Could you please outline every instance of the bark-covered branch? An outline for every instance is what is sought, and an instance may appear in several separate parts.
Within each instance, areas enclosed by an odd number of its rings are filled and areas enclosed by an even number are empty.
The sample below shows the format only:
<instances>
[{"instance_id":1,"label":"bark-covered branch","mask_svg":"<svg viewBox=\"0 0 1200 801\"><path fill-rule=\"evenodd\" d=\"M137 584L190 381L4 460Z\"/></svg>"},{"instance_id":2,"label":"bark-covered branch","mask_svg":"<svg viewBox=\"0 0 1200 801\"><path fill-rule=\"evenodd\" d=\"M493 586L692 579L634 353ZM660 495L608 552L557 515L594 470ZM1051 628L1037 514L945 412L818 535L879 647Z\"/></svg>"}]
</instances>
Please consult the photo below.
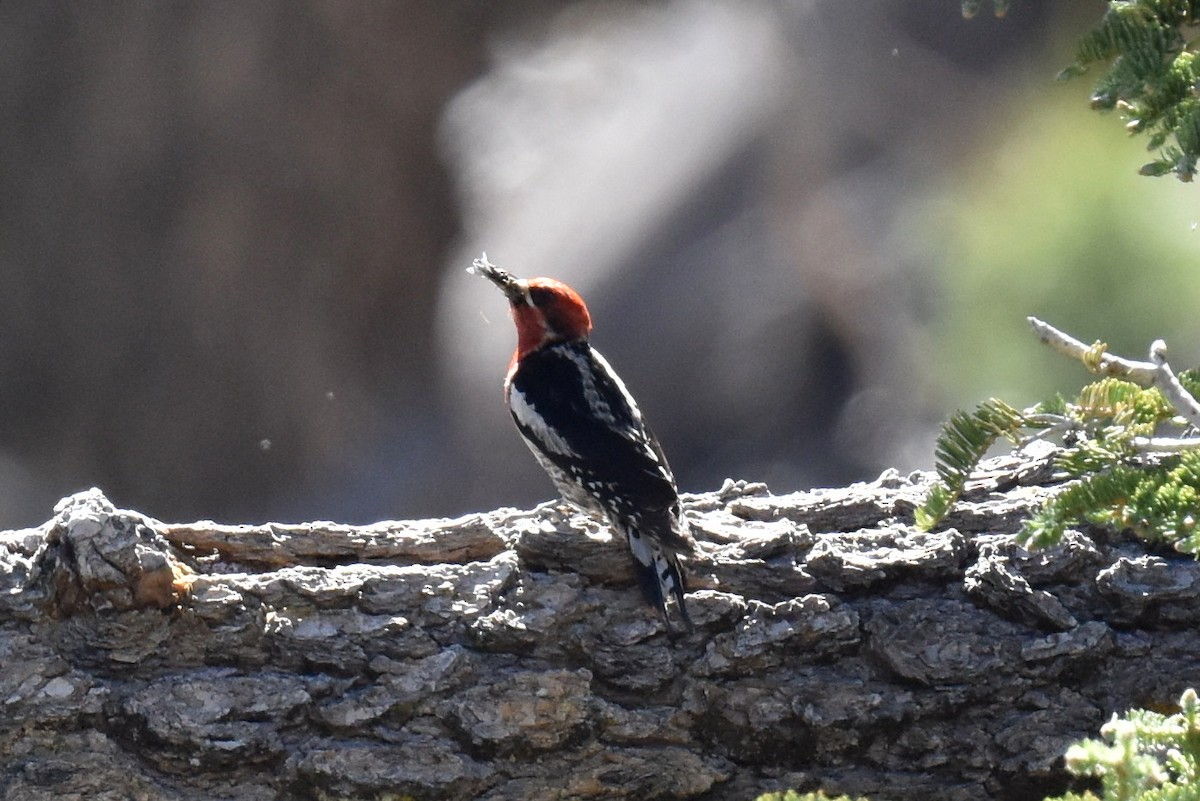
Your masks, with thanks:
<instances>
[{"instance_id":1,"label":"bark-covered branch","mask_svg":"<svg viewBox=\"0 0 1200 801\"><path fill-rule=\"evenodd\" d=\"M1070 741L1093 732L1117 709L1176 700L1184 686L1200 684L1200 565L1122 537L1075 531L1056 550L1029 554L1010 541L1022 518L1053 490L1045 456L1034 464L1012 457L986 464L941 532L918 533L910 519L932 476L887 474L872 484L775 496L760 485L730 482L721 491L686 499L701 553L691 563L693 632L669 633L632 586L627 554L598 523L548 504L530 512L506 509L462 518L372 525L169 525L113 507L97 490L65 499L42 528L0 533L0 798L296 799L494 799L627 798L751 799L764 790L788 787L868 794L878 799L1036 798L1062 785L1061 755Z\"/></svg>"}]
</instances>

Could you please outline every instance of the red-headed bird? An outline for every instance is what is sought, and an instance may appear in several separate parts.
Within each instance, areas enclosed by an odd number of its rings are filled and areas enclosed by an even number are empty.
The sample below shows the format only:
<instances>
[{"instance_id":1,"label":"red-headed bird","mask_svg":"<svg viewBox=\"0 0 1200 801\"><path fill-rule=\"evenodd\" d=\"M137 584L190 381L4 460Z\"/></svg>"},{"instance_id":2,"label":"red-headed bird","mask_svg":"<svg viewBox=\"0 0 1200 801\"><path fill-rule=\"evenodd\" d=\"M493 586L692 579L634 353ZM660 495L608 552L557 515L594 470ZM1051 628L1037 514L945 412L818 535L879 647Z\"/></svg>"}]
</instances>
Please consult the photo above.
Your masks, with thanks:
<instances>
[{"instance_id":1,"label":"red-headed bird","mask_svg":"<svg viewBox=\"0 0 1200 801\"><path fill-rule=\"evenodd\" d=\"M678 555L694 552L672 473L661 448L623 382L606 361L587 341L592 321L583 299L572 288L552 278L520 279L488 262L486 255L474 261L472 271L483 275L506 294L519 339L504 384L505 398L518 430L565 500L605 520L627 539L636 575L648 602L658 608L670 628L667 601L673 599L686 626L692 627L685 605L685 581Z\"/></svg>"}]
</instances>

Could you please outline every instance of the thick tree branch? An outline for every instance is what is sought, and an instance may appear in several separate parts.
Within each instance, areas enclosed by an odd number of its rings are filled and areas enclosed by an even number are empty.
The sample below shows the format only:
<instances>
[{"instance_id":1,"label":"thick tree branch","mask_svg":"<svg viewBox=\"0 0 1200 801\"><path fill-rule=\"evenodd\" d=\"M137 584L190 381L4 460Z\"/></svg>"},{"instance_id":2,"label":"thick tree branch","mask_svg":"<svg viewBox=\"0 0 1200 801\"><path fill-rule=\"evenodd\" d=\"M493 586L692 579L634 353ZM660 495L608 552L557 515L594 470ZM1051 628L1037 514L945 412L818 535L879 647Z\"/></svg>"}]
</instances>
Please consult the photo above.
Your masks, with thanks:
<instances>
[{"instance_id":1,"label":"thick tree branch","mask_svg":"<svg viewBox=\"0 0 1200 801\"><path fill-rule=\"evenodd\" d=\"M627 553L595 522L553 505L445 520L384 523L368 527L168 525L114 507L96 490L63 500L51 521L36 529L0 533L0 743L0 786L3 798L302 799L404 797L419 799L681 798L746 800L767 789L816 787L892 799L1038 798L1064 782L1060 757L1067 745L1128 706L1172 702L1184 686L1200 684L1200 566L1185 556L1151 553L1135 541L1076 531L1056 550L1029 554L1012 543L1010 534L1051 489L1040 466L1009 458L985 464L943 532L920 533L910 517L933 477L890 474L871 484L774 496L761 485L729 482L721 491L685 499L701 552L691 564L694 632L669 634L632 585Z\"/></svg>"}]
</instances>

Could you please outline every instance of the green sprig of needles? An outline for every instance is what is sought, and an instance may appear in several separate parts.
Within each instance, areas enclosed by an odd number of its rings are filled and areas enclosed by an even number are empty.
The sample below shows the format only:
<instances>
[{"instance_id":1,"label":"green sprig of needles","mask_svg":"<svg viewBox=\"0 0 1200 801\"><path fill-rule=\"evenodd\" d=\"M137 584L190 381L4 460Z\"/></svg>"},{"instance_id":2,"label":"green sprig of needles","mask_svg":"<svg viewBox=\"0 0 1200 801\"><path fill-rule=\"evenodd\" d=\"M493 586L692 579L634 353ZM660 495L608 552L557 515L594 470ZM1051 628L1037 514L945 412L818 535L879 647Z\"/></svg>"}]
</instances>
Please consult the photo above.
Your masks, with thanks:
<instances>
[{"instance_id":1,"label":"green sprig of needles","mask_svg":"<svg viewBox=\"0 0 1200 801\"><path fill-rule=\"evenodd\" d=\"M1180 437L1178 449L1146 451L1144 443L1153 438L1186 431L1186 423L1157 387L1145 387L1126 379L1108 376L1086 385L1072 399L1057 396L1020 411L999 399L988 399L969 412L956 412L943 427L935 448L937 480L914 515L917 525L927 531L937 526L952 509L974 469L994 445L1003 438L1019 449L1035 440L1050 440L1058 446L1052 463L1068 486L1051 497L1023 526L1017 538L1024 546L1039 547L1057 544L1068 527L1086 523L1129 530L1146 539L1167 542L1183 553L1200 554L1200 533L1196 524L1200 513L1200 448L1190 447L1197 441ZM1180 384L1194 396L1200 389L1200 371L1192 370L1179 374ZM1107 351L1098 343L1080 357L1096 371L1101 369L1095 355Z\"/></svg>"},{"instance_id":2,"label":"green sprig of needles","mask_svg":"<svg viewBox=\"0 0 1200 801\"><path fill-rule=\"evenodd\" d=\"M1077 42L1074 61L1058 74L1062 80L1078 77L1097 65L1108 65L1099 78L1091 98L1091 107L1099 111L1116 111L1125 119L1127 132L1148 136L1147 149L1156 153L1156 159L1140 167L1140 173L1151 177L1172 174L1185 183L1193 179L1200 154L1200 64L1193 39L1200 12L1200 3L1195 0L1113 0L1100 20ZM983 5L983 0L963 0L961 5L963 17L974 17ZM994 15L1001 18L1009 11L1009 0L991 0Z\"/></svg>"}]
</instances>

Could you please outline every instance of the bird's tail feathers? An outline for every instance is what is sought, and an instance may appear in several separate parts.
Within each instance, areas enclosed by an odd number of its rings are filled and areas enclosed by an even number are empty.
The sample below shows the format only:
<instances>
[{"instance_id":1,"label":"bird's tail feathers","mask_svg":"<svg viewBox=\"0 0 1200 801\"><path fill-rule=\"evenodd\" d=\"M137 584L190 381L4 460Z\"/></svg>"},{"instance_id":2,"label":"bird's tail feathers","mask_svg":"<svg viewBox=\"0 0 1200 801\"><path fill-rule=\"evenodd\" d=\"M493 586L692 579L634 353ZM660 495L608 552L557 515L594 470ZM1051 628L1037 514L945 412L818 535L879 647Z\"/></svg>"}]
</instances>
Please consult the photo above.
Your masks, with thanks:
<instances>
[{"instance_id":1,"label":"bird's tail feathers","mask_svg":"<svg viewBox=\"0 0 1200 801\"><path fill-rule=\"evenodd\" d=\"M687 611L684 596L686 588L684 573L675 552L661 546L653 538L645 536L632 527L626 527L626 534L631 553L635 573L647 600L661 612L669 628L670 622L667 610L667 600L674 598L680 615L689 630L693 625Z\"/></svg>"}]
</instances>

